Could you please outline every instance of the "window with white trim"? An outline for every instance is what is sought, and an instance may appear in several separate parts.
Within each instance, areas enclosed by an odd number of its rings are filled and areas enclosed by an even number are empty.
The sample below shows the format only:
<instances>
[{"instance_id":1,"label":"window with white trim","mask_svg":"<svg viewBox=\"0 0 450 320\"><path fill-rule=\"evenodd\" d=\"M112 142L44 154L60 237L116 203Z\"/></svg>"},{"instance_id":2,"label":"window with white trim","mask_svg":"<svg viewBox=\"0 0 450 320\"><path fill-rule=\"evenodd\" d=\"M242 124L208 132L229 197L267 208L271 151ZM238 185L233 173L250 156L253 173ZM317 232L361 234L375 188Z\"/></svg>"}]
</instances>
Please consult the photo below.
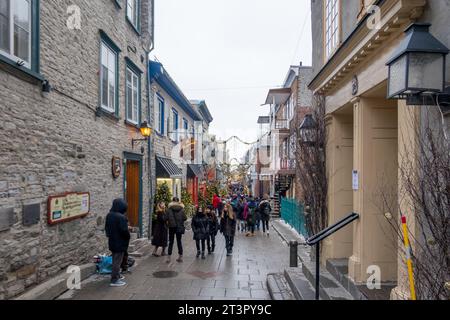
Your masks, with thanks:
<instances>
[{"instance_id":1,"label":"window with white trim","mask_svg":"<svg viewBox=\"0 0 450 320\"><path fill-rule=\"evenodd\" d=\"M126 77L126 99L127 121L137 125L139 124L140 95L139 80L139 76L128 67L127 66Z\"/></svg>"},{"instance_id":2,"label":"window with white trim","mask_svg":"<svg viewBox=\"0 0 450 320\"><path fill-rule=\"evenodd\" d=\"M325 23L325 55L326 59L329 59L335 51L339 45L340 41L340 0L325 0L325 9L324 13L325 15L324 19Z\"/></svg>"},{"instance_id":3,"label":"window with white trim","mask_svg":"<svg viewBox=\"0 0 450 320\"><path fill-rule=\"evenodd\" d=\"M137 29L139 29L139 0L127 0L127 17L131 24Z\"/></svg>"},{"instance_id":4,"label":"window with white trim","mask_svg":"<svg viewBox=\"0 0 450 320\"><path fill-rule=\"evenodd\" d=\"M171 139L176 142L178 142L178 137L179 139L178 132L178 123L179 121L178 116L178 112L175 110L177 109L172 109L172 122L171 120L172 126L172 132Z\"/></svg>"},{"instance_id":5,"label":"window with white trim","mask_svg":"<svg viewBox=\"0 0 450 320\"><path fill-rule=\"evenodd\" d=\"M31 67L31 50L32 44L31 40L32 34L31 26L32 6L31 0L0 0L0 53L8 58L21 63L25 66L29 68Z\"/></svg>"},{"instance_id":6,"label":"window with white trim","mask_svg":"<svg viewBox=\"0 0 450 320\"><path fill-rule=\"evenodd\" d=\"M163 135L164 133L164 100L158 96L157 99L157 108L155 108L156 112L155 118L156 120L156 127L159 134Z\"/></svg>"},{"instance_id":7,"label":"window with white trim","mask_svg":"<svg viewBox=\"0 0 450 320\"><path fill-rule=\"evenodd\" d=\"M117 76L117 53L110 48L106 43L102 42L101 45L101 107L106 110L112 112L116 111Z\"/></svg>"}]
</instances>

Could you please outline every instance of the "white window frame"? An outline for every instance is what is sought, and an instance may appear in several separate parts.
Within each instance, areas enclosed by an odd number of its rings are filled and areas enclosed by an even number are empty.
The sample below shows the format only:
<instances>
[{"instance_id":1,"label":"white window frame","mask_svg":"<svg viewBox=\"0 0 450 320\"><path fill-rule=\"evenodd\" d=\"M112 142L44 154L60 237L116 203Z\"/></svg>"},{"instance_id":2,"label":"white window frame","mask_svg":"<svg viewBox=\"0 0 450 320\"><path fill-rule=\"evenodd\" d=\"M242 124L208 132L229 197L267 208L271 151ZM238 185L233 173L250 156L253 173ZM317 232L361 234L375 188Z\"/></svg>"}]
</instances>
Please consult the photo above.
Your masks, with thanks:
<instances>
[{"instance_id":1,"label":"white window frame","mask_svg":"<svg viewBox=\"0 0 450 320\"><path fill-rule=\"evenodd\" d=\"M172 133L171 138L174 142L178 142L179 140L179 131L178 133L179 125L179 119L180 115L178 111L174 108L172 108L171 116L172 120L171 118Z\"/></svg>"},{"instance_id":2,"label":"white window frame","mask_svg":"<svg viewBox=\"0 0 450 320\"><path fill-rule=\"evenodd\" d=\"M118 61L118 56L117 52L112 49L105 41L101 41L101 55L100 82L101 93L100 96L101 104L101 108L111 113L116 112L116 109L118 101L116 101L117 93L118 87L117 89L118 78L117 80L118 75L117 73L118 67L117 65ZM104 65L108 70L108 104L105 104L103 100L103 69ZM109 81L110 82L109 76L112 71L114 75L114 86L113 103L112 109L109 105L110 99ZM114 57L114 70L109 70L109 57L110 57L109 53L112 53ZM103 60L104 54L104 50L106 50L108 62L107 60L105 65Z\"/></svg>"},{"instance_id":3,"label":"white window frame","mask_svg":"<svg viewBox=\"0 0 450 320\"><path fill-rule=\"evenodd\" d=\"M139 0L127 0L127 11L126 9L127 18L132 25L138 30L139 28L139 5ZM134 14L136 16L133 16L133 12Z\"/></svg>"},{"instance_id":4,"label":"white window frame","mask_svg":"<svg viewBox=\"0 0 450 320\"><path fill-rule=\"evenodd\" d=\"M5 50L0 49L0 54L14 61L19 62L23 62L23 66L27 68L31 69L32 51L32 34L33 30L32 15L32 5L33 5L31 0L26 0L29 5L29 10L28 15L29 19L28 42L29 46L28 47L28 57L29 61L26 61L19 57L14 54L14 36L15 28L13 8L12 1L18 1L16 0L9 0L9 52L3 51ZM22 27L17 27L20 28Z\"/></svg>"},{"instance_id":5,"label":"white window frame","mask_svg":"<svg viewBox=\"0 0 450 320\"><path fill-rule=\"evenodd\" d=\"M157 96L157 108L155 108L156 112L156 116L155 118L157 122L157 129L158 133L162 135L164 134L163 129L165 119L164 118L164 113L165 104L164 99L160 98L162 97Z\"/></svg>"},{"instance_id":6,"label":"white window frame","mask_svg":"<svg viewBox=\"0 0 450 320\"><path fill-rule=\"evenodd\" d=\"M341 34L341 4L340 0L324 0L324 43L325 59L328 60L336 51L340 44Z\"/></svg>"},{"instance_id":7,"label":"white window frame","mask_svg":"<svg viewBox=\"0 0 450 320\"><path fill-rule=\"evenodd\" d=\"M140 115L140 92L139 75L131 69L132 68L127 67L126 72L126 120L133 124L139 125ZM131 106L132 110L132 116L137 118L129 118L129 109ZM132 94L131 98L128 96L128 88L131 88ZM131 83L129 82L128 75L131 74ZM131 100L131 105L130 103Z\"/></svg>"}]
</instances>

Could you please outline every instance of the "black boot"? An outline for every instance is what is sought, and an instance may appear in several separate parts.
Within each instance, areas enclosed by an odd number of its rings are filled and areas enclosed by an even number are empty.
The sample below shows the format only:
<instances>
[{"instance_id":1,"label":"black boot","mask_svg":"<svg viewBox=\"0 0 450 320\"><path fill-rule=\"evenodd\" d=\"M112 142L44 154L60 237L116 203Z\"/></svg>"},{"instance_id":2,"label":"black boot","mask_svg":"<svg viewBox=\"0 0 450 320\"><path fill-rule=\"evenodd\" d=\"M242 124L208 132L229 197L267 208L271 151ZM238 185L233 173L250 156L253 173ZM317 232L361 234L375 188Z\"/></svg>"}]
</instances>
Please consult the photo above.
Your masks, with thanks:
<instances>
[{"instance_id":1,"label":"black boot","mask_svg":"<svg viewBox=\"0 0 450 320\"><path fill-rule=\"evenodd\" d=\"M208 248L208 254L210 255L212 252L212 250L209 246Z\"/></svg>"},{"instance_id":2,"label":"black boot","mask_svg":"<svg viewBox=\"0 0 450 320\"><path fill-rule=\"evenodd\" d=\"M211 252L214 253L215 251L215 245L213 245L212 248Z\"/></svg>"},{"instance_id":3,"label":"black boot","mask_svg":"<svg viewBox=\"0 0 450 320\"><path fill-rule=\"evenodd\" d=\"M201 258L204 260L205 258L206 260L205 253L205 252L202 252Z\"/></svg>"},{"instance_id":4,"label":"black boot","mask_svg":"<svg viewBox=\"0 0 450 320\"><path fill-rule=\"evenodd\" d=\"M197 258L199 258L201 254L200 250L199 252L198 250L196 257Z\"/></svg>"}]
</instances>

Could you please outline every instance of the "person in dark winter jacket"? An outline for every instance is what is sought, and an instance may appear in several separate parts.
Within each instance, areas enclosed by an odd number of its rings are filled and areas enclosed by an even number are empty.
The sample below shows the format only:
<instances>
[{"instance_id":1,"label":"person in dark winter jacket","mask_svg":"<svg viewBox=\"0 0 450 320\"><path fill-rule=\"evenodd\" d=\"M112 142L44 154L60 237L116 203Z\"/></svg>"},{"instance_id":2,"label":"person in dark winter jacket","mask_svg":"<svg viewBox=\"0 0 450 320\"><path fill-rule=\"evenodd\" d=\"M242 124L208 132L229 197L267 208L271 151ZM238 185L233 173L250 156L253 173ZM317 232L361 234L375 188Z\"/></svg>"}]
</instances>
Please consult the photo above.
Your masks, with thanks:
<instances>
[{"instance_id":1,"label":"person in dark winter jacket","mask_svg":"<svg viewBox=\"0 0 450 320\"><path fill-rule=\"evenodd\" d=\"M264 198L259 205L259 210L261 214L261 217L263 225L263 231L265 234L267 230L267 234L269 237L269 225L270 217L272 210L269 199L270 199L268 195L264 195Z\"/></svg>"},{"instance_id":2,"label":"person in dark winter jacket","mask_svg":"<svg viewBox=\"0 0 450 320\"><path fill-rule=\"evenodd\" d=\"M207 238L207 242L208 254L210 254L214 253L215 249L215 239L219 229L219 222L217 216L215 215L214 208L210 207L209 206L206 210L206 214L208 218L209 226L209 237Z\"/></svg>"},{"instance_id":3,"label":"person in dark winter jacket","mask_svg":"<svg viewBox=\"0 0 450 320\"><path fill-rule=\"evenodd\" d=\"M194 240L196 241L197 253L197 259L201 254L202 259L205 259L205 243L209 235L209 220L204 211L202 207L198 207L196 215L193 218L191 223L194 236Z\"/></svg>"},{"instance_id":4,"label":"person in dark winter jacket","mask_svg":"<svg viewBox=\"0 0 450 320\"><path fill-rule=\"evenodd\" d=\"M174 242L176 237L179 256L176 262L183 262L183 254L182 237L185 232L184 224L187 219L184 208L185 207L178 198L174 198L172 202L170 203L166 212L166 217L168 222L169 232L169 243L167 263L170 263L173 250Z\"/></svg>"},{"instance_id":5,"label":"person in dark winter jacket","mask_svg":"<svg viewBox=\"0 0 450 320\"><path fill-rule=\"evenodd\" d=\"M248 237L252 236L251 237L255 236L256 213L256 208L257 206L255 201L253 198L249 198L249 200L247 204L244 212L244 216L246 220L248 229L248 233L245 235Z\"/></svg>"},{"instance_id":6,"label":"person in dark winter jacket","mask_svg":"<svg viewBox=\"0 0 450 320\"><path fill-rule=\"evenodd\" d=\"M113 259L112 268L111 281L110 286L115 287L125 286L126 284L120 274L120 269L124 259L124 257L128 249L130 238L130 233L127 219L125 213L127 212L128 206L124 199L115 199L113 203L112 207L106 218L105 227L105 233L108 238L109 248L112 253L112 261Z\"/></svg>"},{"instance_id":7,"label":"person in dark winter jacket","mask_svg":"<svg viewBox=\"0 0 450 320\"><path fill-rule=\"evenodd\" d=\"M220 228L221 233L224 235L225 239L227 252L227 256L231 256L233 252L234 240L236 229L236 217L231 204L227 204L225 207L221 217Z\"/></svg>"},{"instance_id":8,"label":"person in dark winter jacket","mask_svg":"<svg viewBox=\"0 0 450 320\"><path fill-rule=\"evenodd\" d=\"M156 257L160 257L157 253L159 247L162 247L161 256L165 256L165 251L167 247L168 243L168 234L166 214L166 206L164 202L160 202L157 206L155 211L156 215L156 218L154 222L154 231L153 235L152 244L154 247L154 251L152 255Z\"/></svg>"}]
</instances>

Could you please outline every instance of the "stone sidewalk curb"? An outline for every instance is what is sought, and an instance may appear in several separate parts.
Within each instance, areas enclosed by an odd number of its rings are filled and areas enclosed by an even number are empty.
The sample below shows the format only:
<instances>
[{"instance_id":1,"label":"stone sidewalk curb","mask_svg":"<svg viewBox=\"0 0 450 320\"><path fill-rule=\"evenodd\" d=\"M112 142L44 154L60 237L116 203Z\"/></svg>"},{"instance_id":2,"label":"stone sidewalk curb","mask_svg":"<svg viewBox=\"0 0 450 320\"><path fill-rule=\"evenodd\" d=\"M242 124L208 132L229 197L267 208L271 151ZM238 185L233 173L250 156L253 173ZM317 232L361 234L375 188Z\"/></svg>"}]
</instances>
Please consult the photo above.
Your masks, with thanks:
<instances>
[{"instance_id":1,"label":"stone sidewalk curb","mask_svg":"<svg viewBox=\"0 0 450 320\"><path fill-rule=\"evenodd\" d=\"M67 273L63 273L47 281L42 283L34 288L19 296L13 300L53 300L68 290L67 285L67 281L70 275ZM92 263L80 266L81 274L81 282L96 273L96 265Z\"/></svg>"}]
</instances>

